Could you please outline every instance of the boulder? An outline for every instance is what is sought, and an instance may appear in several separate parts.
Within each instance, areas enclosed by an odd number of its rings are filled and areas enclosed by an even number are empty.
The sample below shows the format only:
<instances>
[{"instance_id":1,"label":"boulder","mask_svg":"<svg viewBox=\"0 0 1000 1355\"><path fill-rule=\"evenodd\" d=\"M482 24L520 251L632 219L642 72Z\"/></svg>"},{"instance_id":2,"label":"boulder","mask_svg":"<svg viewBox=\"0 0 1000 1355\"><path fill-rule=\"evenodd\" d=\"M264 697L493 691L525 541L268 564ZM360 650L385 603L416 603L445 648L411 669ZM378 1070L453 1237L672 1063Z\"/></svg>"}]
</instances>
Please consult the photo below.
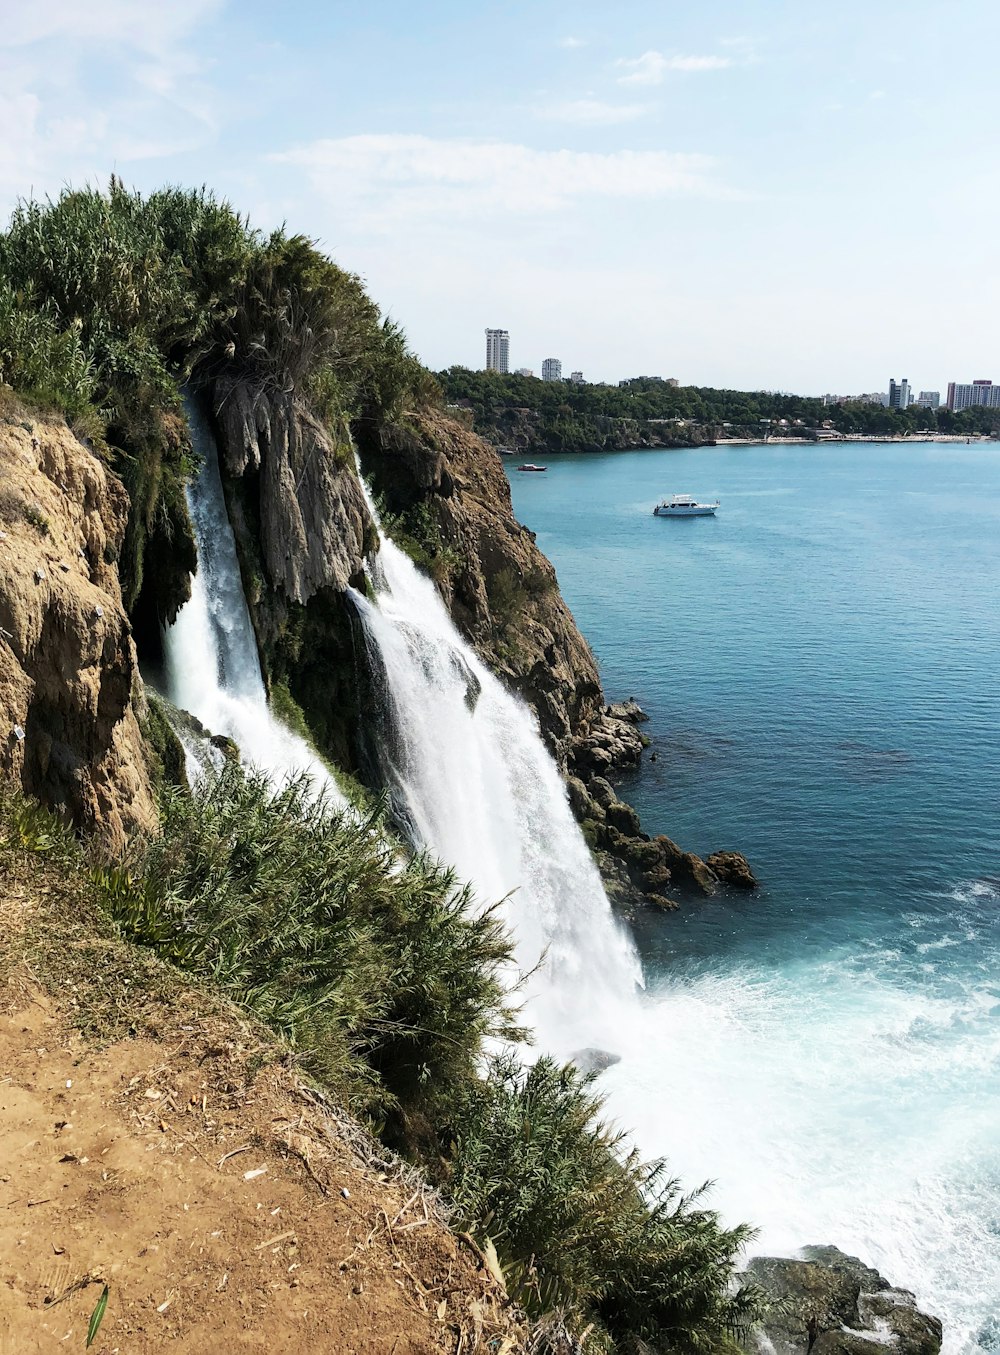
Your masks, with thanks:
<instances>
[{"instance_id":1,"label":"boulder","mask_svg":"<svg viewBox=\"0 0 1000 1355\"><path fill-rule=\"evenodd\" d=\"M752 871L746 858L741 853L733 851L717 851L706 857L705 863L722 883L737 888L751 890L757 888L759 883Z\"/></svg>"},{"instance_id":2,"label":"boulder","mask_svg":"<svg viewBox=\"0 0 1000 1355\"><path fill-rule=\"evenodd\" d=\"M682 853L680 861L675 868L677 878L708 895L715 894L719 881L713 872L700 857L693 853Z\"/></svg>"},{"instance_id":3,"label":"boulder","mask_svg":"<svg viewBox=\"0 0 1000 1355\"><path fill-rule=\"evenodd\" d=\"M884 1355L887 1347L896 1355L939 1355L942 1341L941 1321L919 1310L911 1292L894 1288L879 1272L833 1247L806 1247L799 1258L756 1257L748 1264L747 1273L775 1303L775 1312L765 1322L750 1348L773 1350L773 1355Z\"/></svg>"},{"instance_id":4,"label":"boulder","mask_svg":"<svg viewBox=\"0 0 1000 1355\"><path fill-rule=\"evenodd\" d=\"M641 830L640 820L637 812L629 805L624 802L616 800L605 808L607 822L613 826L626 836L638 836Z\"/></svg>"},{"instance_id":5,"label":"boulder","mask_svg":"<svg viewBox=\"0 0 1000 1355\"><path fill-rule=\"evenodd\" d=\"M605 714L616 719L636 724L648 721L649 717L637 702L632 697L627 701L609 704L605 708Z\"/></svg>"},{"instance_id":6,"label":"boulder","mask_svg":"<svg viewBox=\"0 0 1000 1355\"><path fill-rule=\"evenodd\" d=\"M618 798L614 789L605 778L598 776L592 776L586 785L590 795L596 803L605 809L612 804L617 802Z\"/></svg>"}]
</instances>

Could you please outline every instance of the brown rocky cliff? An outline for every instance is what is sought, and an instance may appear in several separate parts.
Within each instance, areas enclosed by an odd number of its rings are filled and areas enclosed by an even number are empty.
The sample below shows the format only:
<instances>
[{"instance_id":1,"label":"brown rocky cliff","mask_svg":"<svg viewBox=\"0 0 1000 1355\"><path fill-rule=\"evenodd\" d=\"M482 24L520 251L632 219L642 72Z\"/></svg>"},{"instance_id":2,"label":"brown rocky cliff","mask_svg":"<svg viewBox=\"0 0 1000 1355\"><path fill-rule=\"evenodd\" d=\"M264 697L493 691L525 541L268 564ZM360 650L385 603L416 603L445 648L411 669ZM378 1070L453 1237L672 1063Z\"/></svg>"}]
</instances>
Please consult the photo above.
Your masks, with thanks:
<instances>
[{"instance_id":1,"label":"brown rocky cliff","mask_svg":"<svg viewBox=\"0 0 1000 1355\"><path fill-rule=\"evenodd\" d=\"M156 816L136 702L142 703L134 645L122 601L117 564L128 513L128 498L120 482L59 420L38 418L10 405L0 424L0 772L16 779L27 793L66 813L75 824L94 830L114 849L132 830L153 826Z\"/></svg>"}]
</instances>

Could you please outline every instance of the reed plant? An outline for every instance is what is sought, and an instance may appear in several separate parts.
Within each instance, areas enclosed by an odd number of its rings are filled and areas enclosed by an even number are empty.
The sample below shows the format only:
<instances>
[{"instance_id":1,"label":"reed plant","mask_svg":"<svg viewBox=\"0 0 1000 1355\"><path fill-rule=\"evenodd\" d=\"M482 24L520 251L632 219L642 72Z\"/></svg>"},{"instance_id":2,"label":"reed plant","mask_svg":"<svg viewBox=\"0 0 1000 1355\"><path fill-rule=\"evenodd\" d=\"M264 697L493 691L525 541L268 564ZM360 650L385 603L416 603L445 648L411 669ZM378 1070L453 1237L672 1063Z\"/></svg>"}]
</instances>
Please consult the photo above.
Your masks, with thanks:
<instances>
[{"instance_id":1,"label":"reed plant","mask_svg":"<svg viewBox=\"0 0 1000 1355\"><path fill-rule=\"evenodd\" d=\"M372 817L361 821L351 812L333 812L304 780L273 790L262 774L230 764L212 781L187 792L166 787L162 797L162 833L132 847L126 859L95 874L100 899L123 937L149 947L179 968L209 979L275 1029L299 1052L307 1065L361 1113L397 1126L433 1112L473 1075L485 1040L521 1034L501 975L512 963L511 944L494 910L476 911L468 889L459 886L453 873L422 854L405 859Z\"/></svg>"},{"instance_id":2,"label":"reed plant","mask_svg":"<svg viewBox=\"0 0 1000 1355\"><path fill-rule=\"evenodd\" d=\"M483 1237L492 1240L511 1291L531 1314L542 1320L561 1312L577 1330L590 1330L588 1351L733 1352L764 1312L763 1296L755 1286L734 1282L739 1252L754 1235L748 1227L727 1228L702 1202L703 1190L685 1196L663 1161L644 1162L625 1136L602 1119L603 1103L590 1077L545 1057L526 1069L511 1051L493 1057L485 1080L466 1085L466 1095L456 1113L459 1126L448 1187Z\"/></svg>"}]
</instances>

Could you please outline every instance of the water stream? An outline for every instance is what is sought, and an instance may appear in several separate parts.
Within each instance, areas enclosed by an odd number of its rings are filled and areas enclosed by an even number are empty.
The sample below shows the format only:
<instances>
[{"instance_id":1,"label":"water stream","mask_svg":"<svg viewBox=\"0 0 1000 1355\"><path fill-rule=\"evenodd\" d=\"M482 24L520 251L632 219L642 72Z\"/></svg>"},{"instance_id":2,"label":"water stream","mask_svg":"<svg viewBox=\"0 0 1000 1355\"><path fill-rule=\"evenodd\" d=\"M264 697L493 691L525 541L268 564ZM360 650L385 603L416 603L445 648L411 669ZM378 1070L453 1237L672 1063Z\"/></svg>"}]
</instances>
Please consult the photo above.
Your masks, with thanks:
<instances>
[{"instance_id":1,"label":"water stream","mask_svg":"<svg viewBox=\"0 0 1000 1355\"><path fill-rule=\"evenodd\" d=\"M342 807L347 803L331 775L306 742L277 719L268 706L254 634L245 599L234 538L227 512L214 436L205 416L193 400L185 401L194 448L201 460L198 476L186 493L197 545L199 566L192 583L192 595L164 636L165 680L168 699L200 720L212 734L228 736L237 745L244 760L280 781L305 773L333 806ZM197 776L201 767L191 748L184 744L190 773Z\"/></svg>"}]
</instances>

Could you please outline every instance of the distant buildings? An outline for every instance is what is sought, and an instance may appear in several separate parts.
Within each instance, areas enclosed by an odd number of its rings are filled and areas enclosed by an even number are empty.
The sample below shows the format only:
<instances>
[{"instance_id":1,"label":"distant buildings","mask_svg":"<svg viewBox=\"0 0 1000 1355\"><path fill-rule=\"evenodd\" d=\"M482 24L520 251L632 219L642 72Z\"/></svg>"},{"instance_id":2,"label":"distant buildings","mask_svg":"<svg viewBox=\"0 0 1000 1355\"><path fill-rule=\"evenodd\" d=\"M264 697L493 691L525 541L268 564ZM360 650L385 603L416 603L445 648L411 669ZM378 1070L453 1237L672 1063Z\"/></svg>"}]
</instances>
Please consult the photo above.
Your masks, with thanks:
<instances>
[{"instance_id":1,"label":"distant buildings","mask_svg":"<svg viewBox=\"0 0 1000 1355\"><path fill-rule=\"evenodd\" d=\"M534 377L534 373L533 370L525 367L516 369L516 374L523 377Z\"/></svg>"},{"instance_id":2,"label":"distant buildings","mask_svg":"<svg viewBox=\"0 0 1000 1355\"><path fill-rule=\"evenodd\" d=\"M575 370L570 373L569 381L573 383L580 384L585 384L583 372L579 370Z\"/></svg>"},{"instance_id":3,"label":"distant buildings","mask_svg":"<svg viewBox=\"0 0 1000 1355\"><path fill-rule=\"evenodd\" d=\"M910 403L910 384L905 376L898 385L894 380L890 378L888 408L905 411Z\"/></svg>"},{"instance_id":4,"label":"distant buildings","mask_svg":"<svg viewBox=\"0 0 1000 1355\"><path fill-rule=\"evenodd\" d=\"M995 385L991 380L979 379L967 384L949 382L947 393L947 408L952 411L960 411L972 407L1000 408L1000 385Z\"/></svg>"},{"instance_id":5,"label":"distant buildings","mask_svg":"<svg viewBox=\"0 0 1000 1355\"><path fill-rule=\"evenodd\" d=\"M917 407L935 410L939 408L941 403L939 391L921 391L918 396L916 401Z\"/></svg>"},{"instance_id":6,"label":"distant buildings","mask_svg":"<svg viewBox=\"0 0 1000 1355\"><path fill-rule=\"evenodd\" d=\"M506 374L509 370L509 333L506 329L488 328L484 331L486 335L486 370Z\"/></svg>"},{"instance_id":7,"label":"distant buildings","mask_svg":"<svg viewBox=\"0 0 1000 1355\"><path fill-rule=\"evenodd\" d=\"M546 358L542 364L541 373L543 381L556 382L562 380L562 367L561 360L556 358Z\"/></svg>"}]
</instances>

